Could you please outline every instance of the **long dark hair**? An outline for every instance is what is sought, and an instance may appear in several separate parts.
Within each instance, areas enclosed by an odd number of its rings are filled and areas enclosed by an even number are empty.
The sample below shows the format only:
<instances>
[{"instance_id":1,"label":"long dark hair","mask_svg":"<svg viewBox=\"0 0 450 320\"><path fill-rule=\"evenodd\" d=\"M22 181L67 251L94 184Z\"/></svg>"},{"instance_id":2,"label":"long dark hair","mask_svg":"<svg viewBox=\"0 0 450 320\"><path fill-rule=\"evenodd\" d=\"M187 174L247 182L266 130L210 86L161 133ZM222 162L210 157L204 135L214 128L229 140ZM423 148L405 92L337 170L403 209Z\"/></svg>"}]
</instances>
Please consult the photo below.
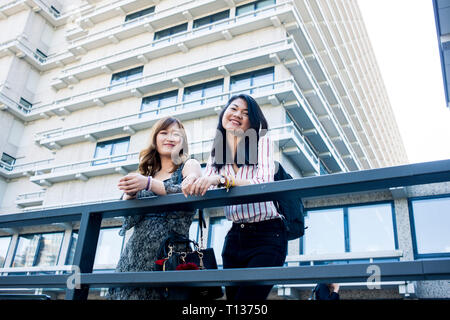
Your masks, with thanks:
<instances>
[{"instance_id":1,"label":"long dark hair","mask_svg":"<svg viewBox=\"0 0 450 320\"><path fill-rule=\"evenodd\" d=\"M211 153L211 157L214 159L212 165L219 170L221 169L226 162L226 155L232 154L226 141L227 136L226 131L222 125L222 120L225 112L232 102L237 99L243 99L247 104L250 127L248 130L253 129L257 137L257 141L259 141L260 135L266 135L268 128L268 123L260 107L252 96L245 94L239 94L231 97L224 108L220 113L213 147ZM250 161L250 141L249 137L245 136L239 143L238 150L245 144L245 164L257 164L257 153L258 147L256 142L256 160ZM242 166L242 163L238 163L237 158L237 153L236 153L233 160L239 167Z\"/></svg>"}]
</instances>

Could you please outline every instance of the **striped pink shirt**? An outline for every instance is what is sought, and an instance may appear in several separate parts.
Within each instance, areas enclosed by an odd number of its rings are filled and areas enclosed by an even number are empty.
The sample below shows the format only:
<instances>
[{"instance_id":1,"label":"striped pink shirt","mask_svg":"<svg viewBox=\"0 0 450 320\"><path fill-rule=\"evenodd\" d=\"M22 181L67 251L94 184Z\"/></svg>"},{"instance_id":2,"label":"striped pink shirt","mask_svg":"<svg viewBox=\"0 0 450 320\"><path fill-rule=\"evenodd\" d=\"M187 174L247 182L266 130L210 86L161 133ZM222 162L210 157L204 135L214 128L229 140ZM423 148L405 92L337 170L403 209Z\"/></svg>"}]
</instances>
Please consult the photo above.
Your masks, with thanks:
<instances>
[{"instance_id":1,"label":"striped pink shirt","mask_svg":"<svg viewBox=\"0 0 450 320\"><path fill-rule=\"evenodd\" d=\"M211 156L208 161L205 172L206 176L222 174L221 175L233 176L237 179L241 179L250 180L250 184L264 183L274 181L274 172L275 168L273 154L273 142L269 137L265 136L259 138L258 147L258 165L242 165L236 174L233 168L232 164L225 164L219 171L213 166ZM262 221L277 218L281 218L281 216L277 211L272 201L266 201L268 202L253 203L233 205L224 207L225 215L228 220L238 223L249 223ZM212 186L210 189L216 188L216 186Z\"/></svg>"}]
</instances>

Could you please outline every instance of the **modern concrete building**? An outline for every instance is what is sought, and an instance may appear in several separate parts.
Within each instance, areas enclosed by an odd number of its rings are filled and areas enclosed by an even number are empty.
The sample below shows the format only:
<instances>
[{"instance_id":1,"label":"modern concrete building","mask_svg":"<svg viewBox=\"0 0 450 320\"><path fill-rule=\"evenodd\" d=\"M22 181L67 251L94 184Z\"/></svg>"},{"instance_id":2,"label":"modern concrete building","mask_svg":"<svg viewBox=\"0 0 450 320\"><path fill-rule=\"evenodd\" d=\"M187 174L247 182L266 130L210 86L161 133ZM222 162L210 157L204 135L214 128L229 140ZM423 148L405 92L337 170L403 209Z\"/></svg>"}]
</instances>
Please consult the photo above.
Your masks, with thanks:
<instances>
[{"instance_id":1,"label":"modern concrete building","mask_svg":"<svg viewBox=\"0 0 450 320\"><path fill-rule=\"evenodd\" d=\"M435 17L436 21L436 26L438 38L439 52L441 61L441 65L442 71L445 96L447 107L450 107L450 0L433 0L433 4Z\"/></svg>"},{"instance_id":2,"label":"modern concrete building","mask_svg":"<svg viewBox=\"0 0 450 320\"><path fill-rule=\"evenodd\" d=\"M112 1L16 0L3 2L0 7L0 29L9 31L0 33L0 153L0 211L4 214L48 207L118 199L121 194L116 185L120 177L137 169L139 151L148 143L150 128L161 116L172 115L182 120L187 129L191 155L204 164L209 156L218 114L230 96L240 92L250 93L261 105L270 125L270 132L276 145L276 157L295 178L361 170L405 164L407 157L366 30L356 1L330 0L216 0L116 0ZM310 230L303 239L290 242L288 264L387 259L414 259L412 231L410 227L407 190L385 190L378 193L321 200L305 199ZM70 266L77 237L77 223L29 228L0 230L0 273L49 271L60 272ZM97 251L96 270L113 269L125 242L117 233L120 220L105 220ZM400 297L416 292L412 283L386 283L381 291L368 291L365 284L354 284L346 297ZM228 223L219 209L209 209L208 214L208 243L220 253ZM366 243L364 234L351 234L349 227L353 223L383 231L382 243ZM275 287L273 297L303 297L311 286L297 287ZM313 230L339 235L339 241L329 240L333 248L312 240L317 237ZM332 212L323 217L316 207ZM339 230L327 231L326 226L339 226ZM195 237L197 225L193 224L191 235ZM353 247L353 239L362 246Z\"/></svg>"}]
</instances>

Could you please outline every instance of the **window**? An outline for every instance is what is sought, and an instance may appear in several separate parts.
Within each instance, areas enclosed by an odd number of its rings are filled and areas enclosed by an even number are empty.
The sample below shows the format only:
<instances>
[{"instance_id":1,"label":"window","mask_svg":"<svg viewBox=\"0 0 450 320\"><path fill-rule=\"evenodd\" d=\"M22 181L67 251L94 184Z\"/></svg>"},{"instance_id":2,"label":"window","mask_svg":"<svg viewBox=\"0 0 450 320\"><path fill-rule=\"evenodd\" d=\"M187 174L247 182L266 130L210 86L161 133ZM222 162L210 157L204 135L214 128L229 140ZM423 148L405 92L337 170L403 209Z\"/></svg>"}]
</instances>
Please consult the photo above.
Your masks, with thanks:
<instances>
[{"instance_id":1,"label":"window","mask_svg":"<svg viewBox=\"0 0 450 320\"><path fill-rule=\"evenodd\" d=\"M251 72L230 77L230 90L233 91L233 94L240 93L254 94L255 93L267 91L269 89L273 89L274 73L274 67L268 68ZM257 88L247 89L252 87L256 87Z\"/></svg>"},{"instance_id":2,"label":"window","mask_svg":"<svg viewBox=\"0 0 450 320\"><path fill-rule=\"evenodd\" d=\"M322 160L319 159L320 176L321 175L325 175L329 174L329 171L322 161Z\"/></svg>"},{"instance_id":3,"label":"window","mask_svg":"<svg viewBox=\"0 0 450 320\"><path fill-rule=\"evenodd\" d=\"M184 91L183 100L185 101L198 100L191 103L184 104L184 108L192 107L205 104L205 103L216 102L222 100L223 96L215 96L223 93L223 79L210 82L189 87L185 88ZM201 99L206 97L211 97L208 99Z\"/></svg>"},{"instance_id":4,"label":"window","mask_svg":"<svg viewBox=\"0 0 450 320\"><path fill-rule=\"evenodd\" d=\"M5 263L6 258L9 248L10 243L11 241L11 237L0 237L0 268L3 268Z\"/></svg>"},{"instance_id":5,"label":"window","mask_svg":"<svg viewBox=\"0 0 450 320\"><path fill-rule=\"evenodd\" d=\"M384 251L395 250L397 246L395 242L394 229L394 221L392 211L392 206L389 204L380 204L376 205L368 206L349 207L348 210L349 247L349 251L354 252Z\"/></svg>"},{"instance_id":6,"label":"window","mask_svg":"<svg viewBox=\"0 0 450 320\"><path fill-rule=\"evenodd\" d=\"M19 107L21 109L26 113L28 113L30 112L32 108L32 104L28 101L23 98L20 98Z\"/></svg>"},{"instance_id":7,"label":"window","mask_svg":"<svg viewBox=\"0 0 450 320\"><path fill-rule=\"evenodd\" d=\"M231 228L232 222L223 217L217 218L210 218L209 232L208 241L208 247L213 248L216 256L216 260L218 265L222 265L222 258L221 253L223 248L225 237L230 228Z\"/></svg>"},{"instance_id":8,"label":"window","mask_svg":"<svg viewBox=\"0 0 450 320\"><path fill-rule=\"evenodd\" d=\"M112 162L125 161L127 157L122 155L126 154L128 151L130 137L127 137L119 139L97 143L96 149L95 151L94 158L98 158L103 160L93 161L92 165L99 165L106 164ZM102 159L109 157L113 157L109 159Z\"/></svg>"},{"instance_id":9,"label":"window","mask_svg":"<svg viewBox=\"0 0 450 320\"><path fill-rule=\"evenodd\" d=\"M34 55L36 59L37 59L41 62L45 62L47 58L47 55L40 50L38 49L36 49L36 51Z\"/></svg>"},{"instance_id":10,"label":"window","mask_svg":"<svg viewBox=\"0 0 450 320\"><path fill-rule=\"evenodd\" d=\"M450 235L448 231L450 224L450 195L443 197L444 196L429 198L418 198L410 200L410 211L412 227L414 252L416 257L421 258L450 256Z\"/></svg>"},{"instance_id":11,"label":"window","mask_svg":"<svg viewBox=\"0 0 450 320\"><path fill-rule=\"evenodd\" d=\"M56 9L52 4L50 7L50 11L52 11L54 15L54 16L59 17L60 15L60 11Z\"/></svg>"},{"instance_id":12,"label":"window","mask_svg":"<svg viewBox=\"0 0 450 320\"><path fill-rule=\"evenodd\" d=\"M154 41L169 37L178 33L179 33L183 32L187 30L187 23L185 23L173 27L155 32L154 37Z\"/></svg>"},{"instance_id":13,"label":"window","mask_svg":"<svg viewBox=\"0 0 450 320\"><path fill-rule=\"evenodd\" d=\"M124 237L120 236L119 233L120 228L105 228L100 230L94 263L94 269L108 269L115 268L119 260L123 245L124 241ZM74 260L74 255L78 238L78 232L74 230L72 237L66 261L66 265L72 265Z\"/></svg>"},{"instance_id":14,"label":"window","mask_svg":"<svg viewBox=\"0 0 450 320\"><path fill-rule=\"evenodd\" d=\"M305 217L305 226L308 226L302 239L303 243L303 250L302 254L312 255L315 254L345 253L345 238L343 218L343 209L326 209L324 210L310 210Z\"/></svg>"},{"instance_id":15,"label":"window","mask_svg":"<svg viewBox=\"0 0 450 320\"><path fill-rule=\"evenodd\" d=\"M145 112L145 116L151 115L171 113L173 111L175 111L175 107L170 107L177 103L178 94L178 90L172 91L156 95L143 98L141 106L141 112Z\"/></svg>"},{"instance_id":16,"label":"window","mask_svg":"<svg viewBox=\"0 0 450 320\"><path fill-rule=\"evenodd\" d=\"M308 210L305 219L305 224L308 228L305 233L305 235L301 240L301 254L335 254L347 252L393 251L397 249L398 245L396 235L396 228L392 203L376 203L378 204L367 205L349 206L341 208L321 209Z\"/></svg>"},{"instance_id":17,"label":"window","mask_svg":"<svg viewBox=\"0 0 450 320\"><path fill-rule=\"evenodd\" d=\"M120 236L119 233L120 228L106 228L100 230L94 263L94 269L108 269L115 268L119 260L122 249L124 237Z\"/></svg>"},{"instance_id":18,"label":"window","mask_svg":"<svg viewBox=\"0 0 450 320\"><path fill-rule=\"evenodd\" d=\"M258 1L243 5L236 8L236 16L242 15L251 12L255 11L268 6L273 5L275 4L275 0L262 0Z\"/></svg>"},{"instance_id":19,"label":"window","mask_svg":"<svg viewBox=\"0 0 450 320\"><path fill-rule=\"evenodd\" d=\"M143 72L143 66L127 70L117 73L113 74L111 80L111 85L116 85L114 84L129 82L133 80L141 77Z\"/></svg>"},{"instance_id":20,"label":"window","mask_svg":"<svg viewBox=\"0 0 450 320\"><path fill-rule=\"evenodd\" d=\"M3 153L1 158L0 161L0 168L3 168L8 171L12 171L14 165L16 160L15 158L5 153Z\"/></svg>"},{"instance_id":21,"label":"window","mask_svg":"<svg viewBox=\"0 0 450 320\"><path fill-rule=\"evenodd\" d=\"M153 7L150 7L137 12L126 15L125 20L125 22L136 19L143 16L153 13L154 13L155 9L154 5Z\"/></svg>"},{"instance_id":22,"label":"window","mask_svg":"<svg viewBox=\"0 0 450 320\"><path fill-rule=\"evenodd\" d=\"M205 25L211 24L215 22L229 18L229 10L227 10L209 16L194 20L193 25L193 29L198 28Z\"/></svg>"},{"instance_id":23,"label":"window","mask_svg":"<svg viewBox=\"0 0 450 320\"><path fill-rule=\"evenodd\" d=\"M20 235L13 260L12 267L50 266L53 266L57 264L63 237L63 233L49 233L45 234Z\"/></svg>"},{"instance_id":24,"label":"window","mask_svg":"<svg viewBox=\"0 0 450 320\"><path fill-rule=\"evenodd\" d=\"M76 245L78 238L78 233L77 231L73 231L71 237L69 248L69 250L66 257L66 261L65 264L67 265L71 265L73 264L76 246Z\"/></svg>"},{"instance_id":25,"label":"window","mask_svg":"<svg viewBox=\"0 0 450 320\"><path fill-rule=\"evenodd\" d=\"M200 241L199 236L200 238L199 231L199 224L198 220L194 220L191 224L190 226L189 233L189 239L193 240L197 242L199 242ZM200 242L199 245L201 245Z\"/></svg>"}]
</instances>

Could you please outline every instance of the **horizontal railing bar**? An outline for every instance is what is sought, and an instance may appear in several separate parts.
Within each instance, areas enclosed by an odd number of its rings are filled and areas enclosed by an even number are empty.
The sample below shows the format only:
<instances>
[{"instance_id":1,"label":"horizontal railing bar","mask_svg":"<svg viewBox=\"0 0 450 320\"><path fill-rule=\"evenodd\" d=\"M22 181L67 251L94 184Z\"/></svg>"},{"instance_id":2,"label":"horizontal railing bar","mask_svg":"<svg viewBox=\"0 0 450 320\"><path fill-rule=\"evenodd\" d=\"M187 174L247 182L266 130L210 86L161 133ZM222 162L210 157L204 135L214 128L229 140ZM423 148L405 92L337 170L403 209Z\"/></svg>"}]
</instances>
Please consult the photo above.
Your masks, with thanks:
<instances>
[{"instance_id":1,"label":"horizontal railing bar","mask_svg":"<svg viewBox=\"0 0 450 320\"><path fill-rule=\"evenodd\" d=\"M80 212L88 212L96 214L102 214L103 218L144 214L151 212L176 211L184 210L189 211L200 208L219 207L226 205L270 201L289 198L294 196L305 197L316 197L349 193L384 189L388 188L450 181L450 159L437 161L367 170L310 177L237 187L233 188L228 192L224 190L209 190L204 197L194 196L185 198L183 194L173 194L162 197L152 197L148 199L144 199L92 204L30 212L16 214L0 215L0 228L12 227L78 220Z\"/></svg>"},{"instance_id":2,"label":"horizontal railing bar","mask_svg":"<svg viewBox=\"0 0 450 320\"><path fill-rule=\"evenodd\" d=\"M404 280L405 281L438 280L450 279L450 259L438 259L434 260L390 262L340 265L285 267L252 268L234 269L206 270L166 271L97 273L89 274L83 273L79 275L79 284L95 288L137 286L159 287L184 286L253 285L292 284L306 284L323 282L328 283L364 282L371 284L375 282ZM29 276L14 276L0 277L0 288L17 288L22 287L37 288L42 287L65 288L69 277L77 278L73 275L31 275Z\"/></svg>"}]
</instances>

